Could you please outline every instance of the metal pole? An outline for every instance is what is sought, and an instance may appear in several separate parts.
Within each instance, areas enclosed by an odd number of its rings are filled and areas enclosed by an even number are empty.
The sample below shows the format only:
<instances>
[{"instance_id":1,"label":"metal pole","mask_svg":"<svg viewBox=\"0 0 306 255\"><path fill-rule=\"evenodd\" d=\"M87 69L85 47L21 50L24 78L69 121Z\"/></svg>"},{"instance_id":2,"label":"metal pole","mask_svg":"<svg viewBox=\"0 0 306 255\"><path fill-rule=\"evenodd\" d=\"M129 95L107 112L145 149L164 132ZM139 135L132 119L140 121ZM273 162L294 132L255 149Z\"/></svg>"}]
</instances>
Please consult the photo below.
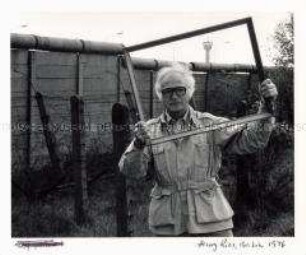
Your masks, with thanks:
<instances>
[{"instance_id":1,"label":"metal pole","mask_svg":"<svg viewBox=\"0 0 306 255\"><path fill-rule=\"evenodd\" d=\"M126 59L126 64L129 76L131 83L134 96L136 103L137 110L138 112L138 116L141 121L145 121L144 114L142 106L140 99L139 93L137 87L135 77L135 73L133 69L133 64L132 66L131 58L129 52L125 51L124 50L125 61Z\"/></svg>"},{"instance_id":2,"label":"metal pole","mask_svg":"<svg viewBox=\"0 0 306 255\"><path fill-rule=\"evenodd\" d=\"M242 18L244 19L239 19L234 21L228 22L221 24L213 26L192 31L175 35L147 42L131 46L125 48L126 51L131 52L141 50L148 48L157 46L188 38L197 36L229 28L241 25L246 24L250 18Z\"/></svg>"},{"instance_id":3,"label":"metal pole","mask_svg":"<svg viewBox=\"0 0 306 255\"><path fill-rule=\"evenodd\" d=\"M252 49L255 61L256 64L259 77L259 80L262 82L265 78L264 71L261 58L259 49L256 36L254 27L253 22L251 18L248 18L247 21L247 26L250 38Z\"/></svg>"},{"instance_id":4,"label":"metal pole","mask_svg":"<svg viewBox=\"0 0 306 255\"><path fill-rule=\"evenodd\" d=\"M255 31L253 23L252 18L248 18L247 21L247 26L250 38L252 49L255 61L257 68L259 78L260 82L264 81L265 79L264 69L263 67L259 49ZM265 99L267 108L270 113L275 114L275 107L271 100L272 99L267 98L269 99Z\"/></svg>"},{"instance_id":5,"label":"metal pole","mask_svg":"<svg viewBox=\"0 0 306 255\"><path fill-rule=\"evenodd\" d=\"M84 81L83 76L83 67L81 55L80 53L77 53L77 73L76 71L77 77L77 82L76 86L77 86L76 90L76 94L80 97L84 96L83 95L84 90L83 81Z\"/></svg>"},{"instance_id":6,"label":"metal pole","mask_svg":"<svg viewBox=\"0 0 306 255\"><path fill-rule=\"evenodd\" d=\"M124 175L119 172L118 165L119 160L126 148L130 142L129 118L129 109L125 106L119 103L115 103L112 108L113 142L113 151L115 159L115 170L117 174L116 181L116 210L117 232L117 236L121 237L125 236L129 236L128 225L128 211L127 200L126 183L126 179Z\"/></svg>"},{"instance_id":7,"label":"metal pole","mask_svg":"<svg viewBox=\"0 0 306 255\"><path fill-rule=\"evenodd\" d=\"M208 92L209 91L208 88L209 90L208 84L209 80L210 72L207 72L206 74L204 86L204 111L207 112L208 112L208 97L209 99Z\"/></svg>"},{"instance_id":8,"label":"metal pole","mask_svg":"<svg viewBox=\"0 0 306 255\"><path fill-rule=\"evenodd\" d=\"M256 114L247 116L231 121L227 121L219 123L206 126L202 128L197 129L189 131L182 132L172 135L163 136L155 138L150 140L150 146L167 142L173 140L185 137L201 134L206 132L210 132L216 130L223 129L229 127L238 126L243 125L247 123L266 119L270 118L272 115L269 113L263 113L259 114Z\"/></svg>"},{"instance_id":9,"label":"metal pole","mask_svg":"<svg viewBox=\"0 0 306 255\"><path fill-rule=\"evenodd\" d=\"M72 143L73 163L74 169L75 191L75 217L76 223L81 225L87 223L89 219L88 216L88 204L87 181L87 177L85 157L84 130L84 104L83 100L75 96L71 97L71 113L72 135Z\"/></svg>"},{"instance_id":10,"label":"metal pole","mask_svg":"<svg viewBox=\"0 0 306 255\"><path fill-rule=\"evenodd\" d=\"M121 94L120 96L121 88L121 61L122 57L120 56L118 56L117 59L117 75L116 73L117 77L116 76L117 80L117 102L120 102Z\"/></svg>"},{"instance_id":11,"label":"metal pole","mask_svg":"<svg viewBox=\"0 0 306 255\"><path fill-rule=\"evenodd\" d=\"M43 127L43 131L49 155L52 165L53 169L57 171L61 169L60 165L60 161L57 153L56 146L56 140L54 135L50 129L49 122L49 115L47 115L46 110L44 103L42 94L38 92L37 92L35 96L37 103L41 120Z\"/></svg>"},{"instance_id":12,"label":"metal pole","mask_svg":"<svg viewBox=\"0 0 306 255\"><path fill-rule=\"evenodd\" d=\"M35 58L35 53L32 51L28 51L28 74L27 95L27 104L26 121L27 125L26 148L27 151L26 156L26 171L29 171L31 166L31 137L32 129L31 131L32 111L32 87L35 82L36 77Z\"/></svg>"},{"instance_id":13,"label":"metal pole","mask_svg":"<svg viewBox=\"0 0 306 255\"><path fill-rule=\"evenodd\" d=\"M149 104L149 117L152 118L153 118L153 114L154 108L153 109L154 103L153 105L154 101L153 98L154 100L154 72L152 71L151 70L149 74L150 76L150 87Z\"/></svg>"}]
</instances>

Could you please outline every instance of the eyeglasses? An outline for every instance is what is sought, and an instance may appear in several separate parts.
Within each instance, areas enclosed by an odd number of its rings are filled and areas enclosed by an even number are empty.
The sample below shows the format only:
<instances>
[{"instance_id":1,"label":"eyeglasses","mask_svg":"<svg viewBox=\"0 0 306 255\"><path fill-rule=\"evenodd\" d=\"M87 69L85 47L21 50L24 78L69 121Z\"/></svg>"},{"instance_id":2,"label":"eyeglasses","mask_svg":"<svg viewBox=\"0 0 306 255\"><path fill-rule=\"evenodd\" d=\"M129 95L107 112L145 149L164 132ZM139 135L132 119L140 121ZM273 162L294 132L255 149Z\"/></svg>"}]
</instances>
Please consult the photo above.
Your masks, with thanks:
<instances>
[{"instance_id":1,"label":"eyeglasses","mask_svg":"<svg viewBox=\"0 0 306 255\"><path fill-rule=\"evenodd\" d=\"M178 87L174 88L169 88L162 90L162 95L166 97L172 97L174 93L178 96L180 96L180 97L185 95L186 93L186 88L182 87Z\"/></svg>"}]
</instances>

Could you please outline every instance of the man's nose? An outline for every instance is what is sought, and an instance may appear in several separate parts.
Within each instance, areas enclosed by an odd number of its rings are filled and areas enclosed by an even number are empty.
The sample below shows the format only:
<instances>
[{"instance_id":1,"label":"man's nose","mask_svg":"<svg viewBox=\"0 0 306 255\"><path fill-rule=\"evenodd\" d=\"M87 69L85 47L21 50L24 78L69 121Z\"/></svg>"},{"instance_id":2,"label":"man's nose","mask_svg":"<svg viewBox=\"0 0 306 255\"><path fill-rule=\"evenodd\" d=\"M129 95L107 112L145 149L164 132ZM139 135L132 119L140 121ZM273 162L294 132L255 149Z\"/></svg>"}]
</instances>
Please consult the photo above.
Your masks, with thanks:
<instances>
[{"instance_id":1,"label":"man's nose","mask_svg":"<svg viewBox=\"0 0 306 255\"><path fill-rule=\"evenodd\" d=\"M174 90L171 94L171 98L179 98L176 92Z\"/></svg>"}]
</instances>

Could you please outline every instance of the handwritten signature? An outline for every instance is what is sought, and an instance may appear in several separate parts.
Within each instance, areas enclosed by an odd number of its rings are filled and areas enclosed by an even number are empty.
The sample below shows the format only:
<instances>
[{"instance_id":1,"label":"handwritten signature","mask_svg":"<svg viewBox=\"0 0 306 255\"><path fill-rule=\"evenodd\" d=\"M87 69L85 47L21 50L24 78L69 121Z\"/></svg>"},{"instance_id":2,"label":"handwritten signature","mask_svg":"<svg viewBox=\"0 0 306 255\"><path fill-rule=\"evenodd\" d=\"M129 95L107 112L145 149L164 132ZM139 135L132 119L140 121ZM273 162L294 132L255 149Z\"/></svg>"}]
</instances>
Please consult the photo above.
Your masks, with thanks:
<instances>
[{"instance_id":1,"label":"handwritten signature","mask_svg":"<svg viewBox=\"0 0 306 255\"><path fill-rule=\"evenodd\" d=\"M251 249L263 249L267 248L272 249L282 249L286 247L286 242L283 240L271 240L267 242L262 242L258 240L256 242L255 240L249 241L239 241L228 239L224 238L226 239L222 239L219 241L214 241L202 240L196 244L200 248L208 249L211 251L215 252L219 249L228 250Z\"/></svg>"},{"instance_id":2,"label":"handwritten signature","mask_svg":"<svg viewBox=\"0 0 306 255\"><path fill-rule=\"evenodd\" d=\"M15 246L19 247L20 248L28 248L33 247L37 248L42 247L51 247L62 246L65 244L61 241L45 240L37 240L33 241L25 240L20 240L16 242Z\"/></svg>"}]
</instances>

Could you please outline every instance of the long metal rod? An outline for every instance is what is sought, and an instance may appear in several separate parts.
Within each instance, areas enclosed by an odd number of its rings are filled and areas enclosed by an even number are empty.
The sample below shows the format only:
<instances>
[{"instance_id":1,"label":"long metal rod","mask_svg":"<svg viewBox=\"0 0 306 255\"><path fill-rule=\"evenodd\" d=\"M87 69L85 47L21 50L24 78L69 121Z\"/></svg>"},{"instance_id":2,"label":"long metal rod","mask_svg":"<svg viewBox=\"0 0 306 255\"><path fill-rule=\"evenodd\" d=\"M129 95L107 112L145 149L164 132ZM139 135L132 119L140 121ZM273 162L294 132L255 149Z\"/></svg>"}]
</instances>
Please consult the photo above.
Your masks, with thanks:
<instances>
[{"instance_id":1,"label":"long metal rod","mask_svg":"<svg viewBox=\"0 0 306 255\"><path fill-rule=\"evenodd\" d=\"M265 79L264 70L261 58L258 44L254 27L253 22L251 18L250 17L247 21L247 26L250 38L253 54L257 69L260 82L261 82Z\"/></svg>"},{"instance_id":2,"label":"long metal rod","mask_svg":"<svg viewBox=\"0 0 306 255\"><path fill-rule=\"evenodd\" d=\"M137 87L135 77L135 73L133 69L133 64L132 66L131 58L129 52L125 51L124 50L124 55L128 72L130 80L132 87L133 92L136 103L137 110L138 116L141 121L145 121L144 114L142 106L140 99L139 93Z\"/></svg>"},{"instance_id":3,"label":"long metal rod","mask_svg":"<svg viewBox=\"0 0 306 255\"><path fill-rule=\"evenodd\" d=\"M176 41L185 39L217 31L230 28L241 25L246 24L248 23L251 18L249 17L232 21L213 26L200 29L187 32L155 40L139 44L132 46L126 47L126 51L131 52L141 50L169 43Z\"/></svg>"},{"instance_id":4,"label":"long metal rod","mask_svg":"<svg viewBox=\"0 0 306 255\"><path fill-rule=\"evenodd\" d=\"M232 121L227 121L216 124L209 125L202 128L196 129L194 130L181 132L176 134L158 137L159 138L150 139L150 146L159 144L178 139L186 137L200 134L230 127L243 125L252 122L267 119L273 116L269 113L260 113L262 114L257 114L251 115L244 117L242 117Z\"/></svg>"},{"instance_id":5,"label":"long metal rod","mask_svg":"<svg viewBox=\"0 0 306 255\"><path fill-rule=\"evenodd\" d=\"M261 58L258 44L254 27L252 19L250 18L247 22L247 26L250 38L252 49L255 61L257 68L259 79L260 83L261 82L265 80L265 76L264 69L263 67ZM274 115L275 113L275 107L273 103L272 102L271 98L269 98L265 99L267 110Z\"/></svg>"}]
</instances>

